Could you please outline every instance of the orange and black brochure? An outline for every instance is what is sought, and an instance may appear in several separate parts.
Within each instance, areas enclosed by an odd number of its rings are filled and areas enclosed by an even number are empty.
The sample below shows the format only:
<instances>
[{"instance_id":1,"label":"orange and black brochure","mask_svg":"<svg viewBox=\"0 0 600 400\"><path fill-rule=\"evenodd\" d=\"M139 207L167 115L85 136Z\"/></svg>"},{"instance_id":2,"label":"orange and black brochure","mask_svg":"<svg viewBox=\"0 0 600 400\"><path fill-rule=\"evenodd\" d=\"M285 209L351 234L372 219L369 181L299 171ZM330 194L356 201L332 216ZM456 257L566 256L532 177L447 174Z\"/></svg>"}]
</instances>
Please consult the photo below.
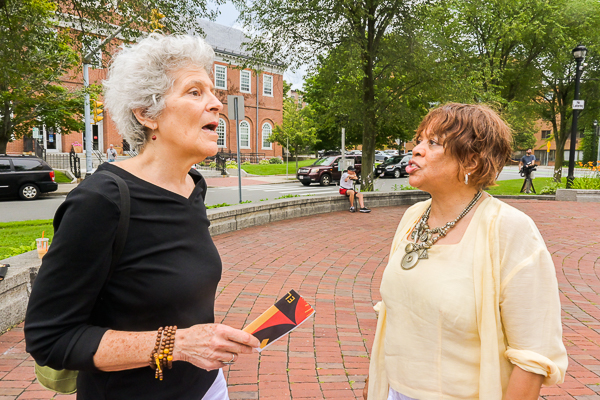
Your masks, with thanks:
<instances>
[{"instance_id":1,"label":"orange and black brochure","mask_svg":"<svg viewBox=\"0 0 600 400\"><path fill-rule=\"evenodd\" d=\"M287 294L246 327L242 329L258 338L261 344L258 350L260 352L279 339L294 330L315 313L315 311L295 290L290 290Z\"/></svg>"}]
</instances>

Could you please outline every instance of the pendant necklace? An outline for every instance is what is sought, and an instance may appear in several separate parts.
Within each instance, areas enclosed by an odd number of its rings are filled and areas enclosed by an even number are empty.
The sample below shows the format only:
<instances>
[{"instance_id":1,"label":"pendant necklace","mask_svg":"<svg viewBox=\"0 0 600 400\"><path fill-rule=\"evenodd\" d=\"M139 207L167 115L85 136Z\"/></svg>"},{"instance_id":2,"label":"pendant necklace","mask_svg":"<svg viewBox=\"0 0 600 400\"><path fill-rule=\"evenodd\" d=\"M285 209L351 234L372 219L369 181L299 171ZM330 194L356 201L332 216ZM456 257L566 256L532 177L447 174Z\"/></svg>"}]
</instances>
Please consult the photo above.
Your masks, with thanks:
<instances>
[{"instance_id":1,"label":"pendant necklace","mask_svg":"<svg viewBox=\"0 0 600 400\"><path fill-rule=\"evenodd\" d=\"M447 232L454 227L459 220L469 213L469 212L481 197L483 192L479 191L471 201L455 220L448 222L444 226L432 229L428 226L428 221L431 209L431 205L429 206L415 226L410 237L416 242L407 244L405 248L405 254L401 262L401 267L405 270L409 270L415 267L420 259L428 259L428 249L432 247L439 239L447 235ZM433 235L437 233L437 237Z\"/></svg>"}]
</instances>

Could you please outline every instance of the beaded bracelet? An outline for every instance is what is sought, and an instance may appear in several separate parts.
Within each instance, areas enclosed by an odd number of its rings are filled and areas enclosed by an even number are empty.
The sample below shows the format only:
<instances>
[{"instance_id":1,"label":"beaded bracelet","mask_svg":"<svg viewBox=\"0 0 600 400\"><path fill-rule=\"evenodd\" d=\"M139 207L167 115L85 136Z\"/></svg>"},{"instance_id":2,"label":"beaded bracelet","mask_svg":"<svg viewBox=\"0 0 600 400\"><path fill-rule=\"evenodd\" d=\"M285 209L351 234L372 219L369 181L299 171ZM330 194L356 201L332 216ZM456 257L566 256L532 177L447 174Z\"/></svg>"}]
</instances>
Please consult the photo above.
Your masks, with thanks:
<instances>
[{"instance_id":1,"label":"beaded bracelet","mask_svg":"<svg viewBox=\"0 0 600 400\"><path fill-rule=\"evenodd\" d=\"M158 328L156 342L150 357L149 364L152 369L156 370L155 374L155 378L163 380L163 371L165 368L172 369L172 364L174 347L175 337L177 326L168 326L163 329L162 327Z\"/></svg>"}]
</instances>

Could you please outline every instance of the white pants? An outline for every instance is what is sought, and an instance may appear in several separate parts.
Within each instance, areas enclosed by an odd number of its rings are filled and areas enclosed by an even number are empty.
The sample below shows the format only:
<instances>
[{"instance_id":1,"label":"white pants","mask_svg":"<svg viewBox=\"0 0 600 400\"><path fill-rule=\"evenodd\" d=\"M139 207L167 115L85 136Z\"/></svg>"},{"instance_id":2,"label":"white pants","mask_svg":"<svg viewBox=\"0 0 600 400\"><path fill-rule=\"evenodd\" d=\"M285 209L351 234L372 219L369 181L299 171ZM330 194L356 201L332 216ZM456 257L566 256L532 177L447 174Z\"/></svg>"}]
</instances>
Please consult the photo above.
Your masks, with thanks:
<instances>
[{"instance_id":1,"label":"white pants","mask_svg":"<svg viewBox=\"0 0 600 400\"><path fill-rule=\"evenodd\" d=\"M209 390L204 396L201 400L230 400L228 394L227 385L222 369L220 369L217 377L213 383Z\"/></svg>"},{"instance_id":2,"label":"white pants","mask_svg":"<svg viewBox=\"0 0 600 400\"><path fill-rule=\"evenodd\" d=\"M390 387L388 398L387 400L417 400L406 396L405 396L397 392L393 389Z\"/></svg>"}]
</instances>

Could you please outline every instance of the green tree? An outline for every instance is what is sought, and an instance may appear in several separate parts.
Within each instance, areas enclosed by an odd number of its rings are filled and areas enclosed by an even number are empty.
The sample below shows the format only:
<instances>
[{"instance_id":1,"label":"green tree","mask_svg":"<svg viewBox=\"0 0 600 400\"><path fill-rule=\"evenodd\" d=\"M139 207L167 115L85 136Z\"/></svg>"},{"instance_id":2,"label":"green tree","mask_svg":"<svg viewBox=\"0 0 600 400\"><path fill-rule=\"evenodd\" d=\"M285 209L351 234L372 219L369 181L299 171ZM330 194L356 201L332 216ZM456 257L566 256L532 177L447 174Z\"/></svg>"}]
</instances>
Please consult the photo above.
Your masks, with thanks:
<instances>
[{"instance_id":1,"label":"green tree","mask_svg":"<svg viewBox=\"0 0 600 400\"><path fill-rule=\"evenodd\" d=\"M269 139L273 142L277 142L295 156L296 160L296 171L298 168L298 160L297 156L302 152L309 150L316 144L316 130L313 122L311 118L311 111L310 106L302 108L302 105L298 103L291 97L285 97L283 107L283 123L280 125L276 125L273 133Z\"/></svg>"},{"instance_id":2,"label":"green tree","mask_svg":"<svg viewBox=\"0 0 600 400\"><path fill-rule=\"evenodd\" d=\"M83 104L81 93L71 92L56 83L78 60L77 54L72 50L72 44L68 36L60 33L54 20L55 5L46 0L7 0L0 5L0 153L5 153L8 142L28 134L34 126L42 124L49 128L60 129L67 131L82 129L81 117Z\"/></svg>"},{"instance_id":3,"label":"green tree","mask_svg":"<svg viewBox=\"0 0 600 400\"><path fill-rule=\"evenodd\" d=\"M580 112L579 126L583 128L587 127L591 129L592 121L598 117L598 110L600 106L600 30L597 23L600 17L600 3L587 0L574 0L561 7L556 16L559 20L562 27L560 34L556 34L543 55L536 60L538 69L543 73L541 83L538 87L538 94L534 99L539 107L539 115L545 120L551 122L556 149L556 153L554 177L557 182L561 180L565 146L571 135L572 113L572 101L574 97L576 64L571 51L577 44L582 43L588 47L588 55L583 72L580 99L586 99L586 108Z\"/></svg>"},{"instance_id":4,"label":"green tree","mask_svg":"<svg viewBox=\"0 0 600 400\"><path fill-rule=\"evenodd\" d=\"M237 2L241 10L240 19L244 24L256 28L248 47L259 58L278 61L286 64L314 61L316 56L326 56L331 51L339 46L357 51L356 63L360 89L357 97L361 100L363 161L363 171L373 171L375 150L379 129L377 122L377 107L376 68L384 48L386 34L405 28L404 22L410 19L416 12L414 3L401 0L340 0L336 1L318 0L303 2L288 0L258 0L251 2L243 2L239 0ZM373 173L363 173L363 190L373 190Z\"/></svg>"}]
</instances>

